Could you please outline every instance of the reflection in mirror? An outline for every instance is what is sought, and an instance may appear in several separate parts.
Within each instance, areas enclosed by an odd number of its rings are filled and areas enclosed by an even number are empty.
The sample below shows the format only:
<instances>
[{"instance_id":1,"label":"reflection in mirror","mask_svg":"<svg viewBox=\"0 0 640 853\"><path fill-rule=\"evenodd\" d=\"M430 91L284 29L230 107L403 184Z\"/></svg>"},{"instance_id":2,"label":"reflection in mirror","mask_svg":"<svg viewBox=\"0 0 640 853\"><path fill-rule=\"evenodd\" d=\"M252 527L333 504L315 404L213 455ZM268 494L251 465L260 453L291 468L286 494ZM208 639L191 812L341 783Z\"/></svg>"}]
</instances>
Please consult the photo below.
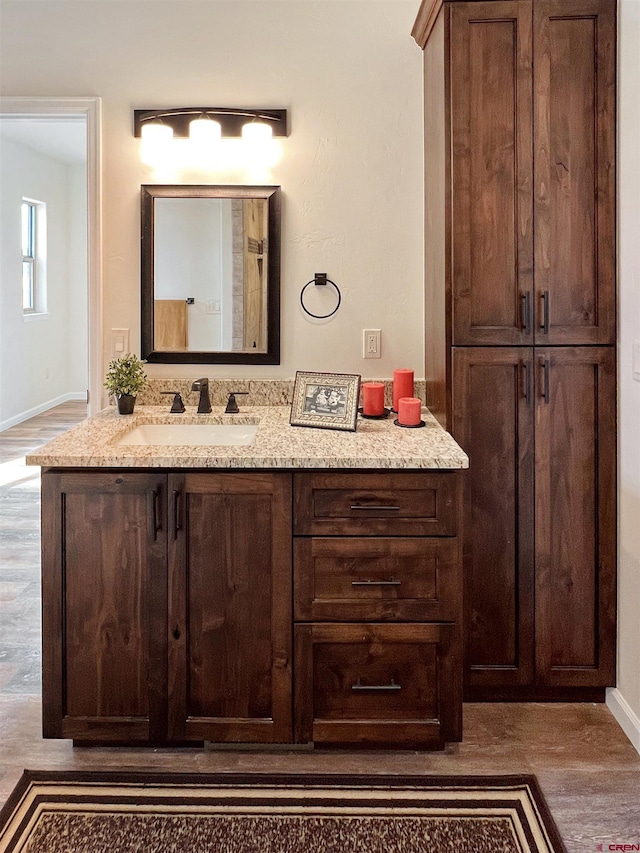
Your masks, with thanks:
<instances>
[{"instance_id":1,"label":"reflection in mirror","mask_svg":"<svg viewBox=\"0 0 640 853\"><path fill-rule=\"evenodd\" d=\"M279 187L146 185L142 187L142 327L143 357L152 362L279 364L280 194Z\"/></svg>"}]
</instances>

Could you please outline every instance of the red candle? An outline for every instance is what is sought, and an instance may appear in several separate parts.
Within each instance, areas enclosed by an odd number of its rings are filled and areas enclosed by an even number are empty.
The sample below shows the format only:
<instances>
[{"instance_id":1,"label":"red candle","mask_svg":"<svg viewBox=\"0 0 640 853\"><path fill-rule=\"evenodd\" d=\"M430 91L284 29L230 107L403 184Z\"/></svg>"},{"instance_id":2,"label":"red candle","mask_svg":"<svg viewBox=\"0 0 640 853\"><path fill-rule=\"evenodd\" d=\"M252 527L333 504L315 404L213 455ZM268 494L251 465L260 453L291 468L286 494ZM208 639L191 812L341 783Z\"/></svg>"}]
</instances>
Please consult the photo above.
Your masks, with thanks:
<instances>
[{"instance_id":1,"label":"red candle","mask_svg":"<svg viewBox=\"0 0 640 853\"><path fill-rule=\"evenodd\" d=\"M404 426L416 426L420 424L421 420L421 401L419 398L407 397L399 398L398 405L398 423Z\"/></svg>"},{"instance_id":2,"label":"red candle","mask_svg":"<svg viewBox=\"0 0 640 853\"><path fill-rule=\"evenodd\" d=\"M398 402L401 397L413 397L414 393L414 374L413 370L405 369L398 369L393 371L393 410L398 413Z\"/></svg>"},{"instance_id":3,"label":"red candle","mask_svg":"<svg viewBox=\"0 0 640 853\"><path fill-rule=\"evenodd\" d=\"M384 414L384 384L376 382L366 382L362 384L363 402L363 414L376 416Z\"/></svg>"}]
</instances>

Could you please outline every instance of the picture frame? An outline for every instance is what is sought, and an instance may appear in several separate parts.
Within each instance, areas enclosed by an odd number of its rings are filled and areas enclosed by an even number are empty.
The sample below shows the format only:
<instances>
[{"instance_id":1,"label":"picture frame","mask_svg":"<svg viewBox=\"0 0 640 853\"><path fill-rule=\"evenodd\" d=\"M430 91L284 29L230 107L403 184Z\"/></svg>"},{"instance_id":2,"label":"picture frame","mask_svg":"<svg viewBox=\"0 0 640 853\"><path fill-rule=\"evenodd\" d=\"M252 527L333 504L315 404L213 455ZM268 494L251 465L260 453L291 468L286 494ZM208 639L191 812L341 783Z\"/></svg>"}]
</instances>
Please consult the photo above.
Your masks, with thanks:
<instances>
[{"instance_id":1,"label":"picture frame","mask_svg":"<svg viewBox=\"0 0 640 853\"><path fill-rule=\"evenodd\" d=\"M290 418L290 425L353 431L356 429L361 377L355 374L321 373L296 371Z\"/></svg>"}]
</instances>

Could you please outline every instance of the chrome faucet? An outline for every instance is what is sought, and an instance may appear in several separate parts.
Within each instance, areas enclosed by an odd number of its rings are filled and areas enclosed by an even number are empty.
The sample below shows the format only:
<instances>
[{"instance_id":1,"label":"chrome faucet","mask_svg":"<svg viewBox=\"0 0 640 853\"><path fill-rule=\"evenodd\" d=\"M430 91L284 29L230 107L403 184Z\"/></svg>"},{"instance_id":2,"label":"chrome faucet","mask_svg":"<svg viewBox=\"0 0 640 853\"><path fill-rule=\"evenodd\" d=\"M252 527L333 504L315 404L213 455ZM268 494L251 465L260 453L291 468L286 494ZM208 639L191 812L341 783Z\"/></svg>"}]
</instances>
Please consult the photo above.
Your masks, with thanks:
<instances>
[{"instance_id":1,"label":"chrome faucet","mask_svg":"<svg viewBox=\"0 0 640 853\"><path fill-rule=\"evenodd\" d=\"M192 391L198 391L200 395L198 404L197 413L202 414L211 413L212 409L209 394L209 381L206 377L201 379L194 381L191 388Z\"/></svg>"}]
</instances>

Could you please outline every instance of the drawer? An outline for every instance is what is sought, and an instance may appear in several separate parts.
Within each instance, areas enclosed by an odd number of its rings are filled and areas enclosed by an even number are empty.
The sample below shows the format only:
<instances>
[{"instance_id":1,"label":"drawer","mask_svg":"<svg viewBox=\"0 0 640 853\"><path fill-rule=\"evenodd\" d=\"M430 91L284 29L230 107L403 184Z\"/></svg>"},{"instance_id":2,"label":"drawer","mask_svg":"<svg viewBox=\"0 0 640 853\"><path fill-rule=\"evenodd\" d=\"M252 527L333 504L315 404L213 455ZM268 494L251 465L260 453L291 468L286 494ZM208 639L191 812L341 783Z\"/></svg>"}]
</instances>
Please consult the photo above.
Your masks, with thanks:
<instances>
[{"instance_id":1,"label":"drawer","mask_svg":"<svg viewBox=\"0 0 640 853\"><path fill-rule=\"evenodd\" d=\"M294 611L296 620L319 621L394 621L455 621L461 618L461 598L459 573L458 541L450 538L314 537L294 539Z\"/></svg>"},{"instance_id":2,"label":"drawer","mask_svg":"<svg viewBox=\"0 0 640 853\"><path fill-rule=\"evenodd\" d=\"M392 745L401 747L442 746L445 741L459 740L461 735L461 677L460 654L454 626L450 624L400 625L363 624L338 625L330 624L309 624L295 626L295 652L298 677L295 698L296 738L299 742L342 744Z\"/></svg>"},{"instance_id":3,"label":"drawer","mask_svg":"<svg viewBox=\"0 0 640 853\"><path fill-rule=\"evenodd\" d=\"M459 471L426 472L410 473L385 472L349 474L339 473L298 473L294 475L294 533L301 535L387 535L452 536L456 534L459 499Z\"/></svg>"}]
</instances>

